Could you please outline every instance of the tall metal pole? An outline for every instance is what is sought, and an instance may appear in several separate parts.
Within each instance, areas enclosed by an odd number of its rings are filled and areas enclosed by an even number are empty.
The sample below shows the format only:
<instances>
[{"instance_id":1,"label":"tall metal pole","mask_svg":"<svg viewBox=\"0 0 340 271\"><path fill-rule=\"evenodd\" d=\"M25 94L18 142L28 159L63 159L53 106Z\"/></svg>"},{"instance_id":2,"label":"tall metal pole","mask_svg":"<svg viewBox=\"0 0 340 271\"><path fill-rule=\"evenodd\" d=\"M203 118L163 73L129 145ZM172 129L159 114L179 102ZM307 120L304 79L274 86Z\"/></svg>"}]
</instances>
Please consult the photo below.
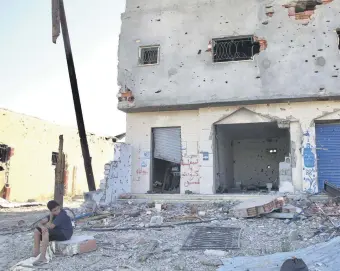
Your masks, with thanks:
<instances>
[{"instance_id":1,"label":"tall metal pole","mask_svg":"<svg viewBox=\"0 0 340 271\"><path fill-rule=\"evenodd\" d=\"M81 146L86 174L89 191L95 191L96 189L91 162L91 159L89 151L84 122L82 112L81 104L79 95L76 75L72 53L65 12L63 0L59 0L59 7L60 21L62 32L65 50L70 80L73 98L76 116Z\"/></svg>"}]
</instances>

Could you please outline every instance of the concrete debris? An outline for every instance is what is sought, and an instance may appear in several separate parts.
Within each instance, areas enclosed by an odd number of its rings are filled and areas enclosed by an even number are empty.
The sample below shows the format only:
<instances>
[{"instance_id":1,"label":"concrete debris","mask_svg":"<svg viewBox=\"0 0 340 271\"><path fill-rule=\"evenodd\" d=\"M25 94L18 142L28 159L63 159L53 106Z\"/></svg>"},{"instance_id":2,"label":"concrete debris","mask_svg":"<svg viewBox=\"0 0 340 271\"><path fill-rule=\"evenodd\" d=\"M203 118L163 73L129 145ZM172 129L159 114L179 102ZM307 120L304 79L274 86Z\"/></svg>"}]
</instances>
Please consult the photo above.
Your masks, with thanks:
<instances>
[{"instance_id":1,"label":"concrete debris","mask_svg":"<svg viewBox=\"0 0 340 271\"><path fill-rule=\"evenodd\" d=\"M238 271L250 270L255 271L277 271L279 266L281 266L288 258L302 258L310 270L329 271L335 271L339 270L340 260L338 256L338 252L340 248L340 236L330 241L307 247L307 248L297 250L292 252L280 253L259 257L240 257L225 259L222 260L224 266L218 269L218 271L225 271L229 270Z\"/></svg>"},{"instance_id":2,"label":"concrete debris","mask_svg":"<svg viewBox=\"0 0 340 271\"><path fill-rule=\"evenodd\" d=\"M294 217L294 213L285 213L271 212L273 213L265 214L266 217L270 218L285 219L293 219Z\"/></svg>"},{"instance_id":3,"label":"concrete debris","mask_svg":"<svg viewBox=\"0 0 340 271\"><path fill-rule=\"evenodd\" d=\"M213 256L222 257L226 256L226 252L225 251L217 250L205 250L204 253L204 255L209 256Z\"/></svg>"},{"instance_id":4,"label":"concrete debris","mask_svg":"<svg viewBox=\"0 0 340 271\"><path fill-rule=\"evenodd\" d=\"M40 206L44 205L42 203L34 202L20 203L10 202L0 197L0 208L16 208L29 207Z\"/></svg>"},{"instance_id":5,"label":"concrete debris","mask_svg":"<svg viewBox=\"0 0 340 271\"><path fill-rule=\"evenodd\" d=\"M163 217L159 216L153 216L150 221L150 226L158 226L162 224L163 222Z\"/></svg>"},{"instance_id":6,"label":"concrete debris","mask_svg":"<svg viewBox=\"0 0 340 271\"><path fill-rule=\"evenodd\" d=\"M295 256L300 256L294 252L327 241L331 242L340 235L340 231L333 225L340 225L340 208L335 202L318 201L314 204L303 194L290 198L289 206L283 205L272 213L288 215L296 215L296 213L283 213L283 211L293 211L295 206L297 212L301 209L302 213L292 219L280 219L270 218L262 214L258 217L248 218L237 217L233 216L233 208L239 203L235 200L225 201L203 201L195 204L182 202L169 203L161 205L161 212L156 211L155 203L135 201L131 199L121 200L109 207L103 207L97 208L96 212L88 216L85 209L74 206L72 210L77 218L82 217L82 219L76 219L75 236L93 236L96 243L96 250L71 257L61 256L53 260L46 266L49 270L60 271L66 270L71 271L93 269L100 271L109 270L171 271L176 270L197 271L212 271L222 265L219 259L223 258L234 259L239 256L252 257L256 258L277 253L288 252ZM31 227L35 221L46 215L46 206L41 207L29 207L14 209L0 209L0 270L8 270L21 260L29 258L31 253L33 237ZM207 247L197 251L181 249L191 233L198 226L203 227L219 227L242 228L239 250L233 249L206 251ZM326 270L327 262L322 259L318 258L312 266L307 263L311 270ZM279 261L277 267L281 266L286 258ZM334 214L329 221L327 216ZM247 267L238 270L245 271ZM67 202L65 206L70 207ZM278 196L269 196L274 198Z\"/></svg>"},{"instance_id":7,"label":"concrete debris","mask_svg":"<svg viewBox=\"0 0 340 271\"><path fill-rule=\"evenodd\" d=\"M234 216L237 217L255 217L259 216L263 214L267 214L272 212L275 210L281 209L284 204L286 203L287 199L288 198L282 197L273 196L267 195L265 195L261 197L256 199L251 199L243 202L236 206L233 210Z\"/></svg>"},{"instance_id":8,"label":"concrete debris","mask_svg":"<svg viewBox=\"0 0 340 271\"><path fill-rule=\"evenodd\" d=\"M94 251L98 248L97 247L96 241L93 236L86 236L82 235L84 236L72 236L71 240L59 242L54 242L55 248L55 253L58 254L66 256L73 256L73 255L86 253Z\"/></svg>"}]
</instances>

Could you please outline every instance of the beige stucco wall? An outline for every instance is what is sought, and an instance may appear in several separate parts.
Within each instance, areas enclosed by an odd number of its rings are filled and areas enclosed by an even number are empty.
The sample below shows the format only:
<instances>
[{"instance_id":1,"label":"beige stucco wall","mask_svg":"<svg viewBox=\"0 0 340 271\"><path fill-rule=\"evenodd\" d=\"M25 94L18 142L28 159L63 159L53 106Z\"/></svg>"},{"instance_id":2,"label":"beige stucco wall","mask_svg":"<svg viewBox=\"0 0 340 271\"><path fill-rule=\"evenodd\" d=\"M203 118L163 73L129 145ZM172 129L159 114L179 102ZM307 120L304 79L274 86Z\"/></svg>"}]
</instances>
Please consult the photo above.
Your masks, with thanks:
<instances>
[{"instance_id":1,"label":"beige stucco wall","mask_svg":"<svg viewBox=\"0 0 340 271\"><path fill-rule=\"evenodd\" d=\"M182 167L181 193L188 189L196 193L209 194L214 193L214 172L213 133L212 128L214 123L220 121L230 123L260 122L264 119L272 120L277 119L290 121L290 132L292 163L292 173L293 183L296 190L308 190L312 192L317 192L317 164L312 168L306 169L303 164L303 151L308 141L311 145L315 157L315 135L314 120L340 120L340 101L328 101L326 102L310 102L267 104L243 106L250 112L236 113L242 111L240 106L213 107L196 110L163 112L131 113L127 114L127 135L126 142L132 145L133 149L132 174L132 191L136 193L144 193L150 189L150 167L142 168L143 152L151 152L151 128L177 126L181 127L183 149L182 154L184 165L189 160L194 161L198 158L198 176ZM209 152L209 161L203 161L202 152Z\"/></svg>"},{"instance_id":2,"label":"beige stucco wall","mask_svg":"<svg viewBox=\"0 0 340 271\"><path fill-rule=\"evenodd\" d=\"M88 190L78 134L77 130L73 128L64 127L32 117L0 109L0 143L8 145L15 149L14 156L10 159L9 180L11 187L11 194L10 199L14 201L26 201L30 199L40 200L52 198L54 191L54 167L51 163L51 158L52 152L58 152L59 136L61 133L64 137L64 151L67 156L69 174L68 181L68 195L74 194L79 195ZM109 138L100 137L93 135L88 135L88 140L94 175L97 186L104 175L104 164L113 159L113 141ZM76 169L76 177L73 183L73 173L75 167Z\"/></svg>"}]
</instances>

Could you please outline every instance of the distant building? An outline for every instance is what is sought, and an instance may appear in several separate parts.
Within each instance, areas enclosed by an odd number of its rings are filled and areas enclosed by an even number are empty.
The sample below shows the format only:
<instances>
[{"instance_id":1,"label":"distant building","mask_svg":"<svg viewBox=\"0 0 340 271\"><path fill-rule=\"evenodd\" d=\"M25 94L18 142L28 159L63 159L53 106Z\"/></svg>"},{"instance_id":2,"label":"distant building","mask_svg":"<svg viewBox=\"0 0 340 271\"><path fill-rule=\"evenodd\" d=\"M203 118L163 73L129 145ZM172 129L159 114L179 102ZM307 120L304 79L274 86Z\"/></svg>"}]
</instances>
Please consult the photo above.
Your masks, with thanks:
<instances>
[{"instance_id":1,"label":"distant building","mask_svg":"<svg viewBox=\"0 0 340 271\"><path fill-rule=\"evenodd\" d=\"M55 167L58 151L59 135L64 135L64 152L67 157L67 180L65 184L66 190L66 196L82 195L88 189L79 139L78 131L73 128L64 127L42 120L32 117L2 109L0 109L0 191L2 191L7 181L11 187L10 196L11 201L43 200L52 198L54 193ZM104 165L113 159L114 145L115 137L100 137L92 134L88 134L88 141L96 185L99 186L100 181L104 176Z\"/></svg>"},{"instance_id":2,"label":"distant building","mask_svg":"<svg viewBox=\"0 0 340 271\"><path fill-rule=\"evenodd\" d=\"M154 192L191 192L204 194L227 193L260 189L265 190L267 186L284 191L308 191L314 193L321 190L325 179L340 186L340 33L338 20L340 8L338 0L286 1L176 0L126 0L126 10L122 15L122 25L119 50L118 81L121 87L118 97L118 108L127 113L126 143L132 145L132 191L137 193Z\"/></svg>"}]
</instances>

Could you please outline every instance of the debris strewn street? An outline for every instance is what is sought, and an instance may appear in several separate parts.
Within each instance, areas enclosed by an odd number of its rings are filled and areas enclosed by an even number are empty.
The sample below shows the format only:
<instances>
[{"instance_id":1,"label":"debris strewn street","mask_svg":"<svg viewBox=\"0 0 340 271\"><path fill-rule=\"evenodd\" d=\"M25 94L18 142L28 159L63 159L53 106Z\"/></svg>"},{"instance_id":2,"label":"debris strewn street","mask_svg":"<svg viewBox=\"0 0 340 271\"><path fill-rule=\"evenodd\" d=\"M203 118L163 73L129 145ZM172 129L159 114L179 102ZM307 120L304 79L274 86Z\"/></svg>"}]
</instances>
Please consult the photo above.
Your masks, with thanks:
<instances>
[{"instance_id":1,"label":"debris strewn street","mask_svg":"<svg viewBox=\"0 0 340 271\"><path fill-rule=\"evenodd\" d=\"M338 216L327 217L327 212L337 213L339 208L336 203L329 202L318 202L319 209L310 206L310 201L304 196L300 196L290 200L289 211L294 206L306 211L290 219L269 218L264 215L254 218L237 218L233 216L233 209L238 201L208 202L200 204L184 203L170 203L156 204L152 202L137 203L132 200L124 200L109 208L98 209L95 215L79 219L76 224L75 235L89 235L95 237L98 247L96 251L71 257L57 255L44 269L51 270L187 270L215 270L222 265L222 259L240 256L261 256L281 252L293 251L326 241L337 236L337 231L332 224L338 225L340 221ZM30 257L32 249L32 231L26 231L28 227L44 214L39 207L28 207L23 209L1 210L0 221L8 221L1 225L0 270L7 270L21 260ZM221 250L212 249L190 250L181 248L193 230L202 226L207 227L228 227L241 229L240 242L240 248ZM77 207L75 203L64 205L71 207L77 217L88 211L85 207ZM8 234L8 228L17 229L22 229L22 232ZM281 211L288 209L282 208Z\"/></svg>"}]
</instances>

